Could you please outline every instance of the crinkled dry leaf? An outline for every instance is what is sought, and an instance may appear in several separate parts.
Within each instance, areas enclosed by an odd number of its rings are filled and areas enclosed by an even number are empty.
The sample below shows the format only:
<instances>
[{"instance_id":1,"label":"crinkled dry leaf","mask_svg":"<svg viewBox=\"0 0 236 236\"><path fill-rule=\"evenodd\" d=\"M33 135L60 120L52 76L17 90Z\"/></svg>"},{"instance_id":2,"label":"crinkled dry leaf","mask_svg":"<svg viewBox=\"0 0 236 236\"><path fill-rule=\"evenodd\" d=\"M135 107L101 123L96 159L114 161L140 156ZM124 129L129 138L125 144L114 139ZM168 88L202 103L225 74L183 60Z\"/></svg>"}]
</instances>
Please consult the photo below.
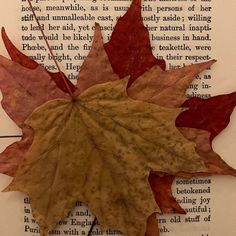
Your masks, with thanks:
<instances>
[{"instance_id":1,"label":"crinkled dry leaf","mask_svg":"<svg viewBox=\"0 0 236 236\"><path fill-rule=\"evenodd\" d=\"M17 172L13 182L8 189L21 191L30 195L33 213L39 224L43 235L49 230L53 228L60 219L65 217L78 199L87 204L97 217L103 229L108 228L115 228L130 236L137 235L143 236L145 232L145 222L150 215L157 210L147 179L150 171L154 170L174 174L180 172L200 172L206 170L203 161L196 153L194 143L187 141L175 127L174 121L181 108L166 108L140 101L136 101L129 98L126 93L127 79L94 86L82 93L74 102L67 100L54 100L46 103L33 112L26 123L34 129L35 137L32 145Z\"/></svg>"}]
</instances>

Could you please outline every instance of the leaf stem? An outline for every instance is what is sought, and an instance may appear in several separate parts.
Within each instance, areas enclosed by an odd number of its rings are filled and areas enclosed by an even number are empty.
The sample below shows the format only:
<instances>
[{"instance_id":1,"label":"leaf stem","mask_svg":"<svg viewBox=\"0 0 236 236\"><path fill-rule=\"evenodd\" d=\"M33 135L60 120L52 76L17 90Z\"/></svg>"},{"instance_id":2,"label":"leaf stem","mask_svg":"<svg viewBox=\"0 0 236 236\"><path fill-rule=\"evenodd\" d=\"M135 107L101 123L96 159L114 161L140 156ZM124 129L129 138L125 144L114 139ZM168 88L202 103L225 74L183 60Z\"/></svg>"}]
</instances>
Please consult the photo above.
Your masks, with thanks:
<instances>
[{"instance_id":1,"label":"leaf stem","mask_svg":"<svg viewBox=\"0 0 236 236\"><path fill-rule=\"evenodd\" d=\"M0 136L0 140L2 138L15 138L22 137L22 135L2 135L4 136Z\"/></svg>"},{"instance_id":2,"label":"leaf stem","mask_svg":"<svg viewBox=\"0 0 236 236\"><path fill-rule=\"evenodd\" d=\"M87 235L87 236L91 236L92 231L95 225L96 225L97 219L96 217L95 217L92 224L90 229Z\"/></svg>"},{"instance_id":3,"label":"leaf stem","mask_svg":"<svg viewBox=\"0 0 236 236\"><path fill-rule=\"evenodd\" d=\"M58 70L68 91L70 96L73 99L71 100L75 100L74 97L73 93L70 88L66 81L64 76L62 72L56 59L55 60L55 56L49 44L45 34L39 21L37 17L34 9L33 8L32 4L30 0L27 0L30 6L32 12L36 21L36 23L37 23L42 34L45 42L49 51Z\"/></svg>"}]
</instances>

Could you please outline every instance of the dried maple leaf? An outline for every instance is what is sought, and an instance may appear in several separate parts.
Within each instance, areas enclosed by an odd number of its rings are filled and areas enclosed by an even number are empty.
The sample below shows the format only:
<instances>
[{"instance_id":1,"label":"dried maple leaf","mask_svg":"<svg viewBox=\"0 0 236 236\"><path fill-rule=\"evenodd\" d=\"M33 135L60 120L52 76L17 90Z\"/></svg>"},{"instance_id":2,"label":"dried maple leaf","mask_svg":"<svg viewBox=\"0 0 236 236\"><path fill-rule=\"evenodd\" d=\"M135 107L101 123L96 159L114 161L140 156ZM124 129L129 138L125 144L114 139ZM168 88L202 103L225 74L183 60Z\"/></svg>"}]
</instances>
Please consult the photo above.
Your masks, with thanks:
<instances>
[{"instance_id":1,"label":"dried maple leaf","mask_svg":"<svg viewBox=\"0 0 236 236\"><path fill-rule=\"evenodd\" d=\"M127 79L124 79L91 87L77 97L75 101L57 99L46 103L34 111L25 123L33 128L35 134L33 143L17 171L16 176L7 191L17 190L23 192L30 196L33 213L39 224L43 235L55 226L60 219L65 217L78 199L87 204L97 217L103 229L113 227L128 235L144 235L146 218L157 210L147 179L150 171L154 170L172 174L180 172L200 172L205 171L204 163L195 151L194 143L187 141L175 127L174 122L176 117L181 110L180 108L166 108L141 101L130 99L126 93Z\"/></svg>"},{"instance_id":2,"label":"dried maple leaf","mask_svg":"<svg viewBox=\"0 0 236 236\"><path fill-rule=\"evenodd\" d=\"M3 95L2 106L6 112L11 118L22 130L23 135L21 140L12 144L5 149L3 153L0 154L0 172L7 175L14 176L19 164L19 163L30 146L33 138L33 134L31 129L23 124L25 119L36 107L53 98L66 97L64 93L67 93L66 87L59 73L52 73L39 66L39 64L22 53L12 44L6 33L4 28L2 28L2 38L9 54L13 62L1 56L0 59L0 87ZM76 91L76 87L68 80L68 85L72 91Z\"/></svg>"},{"instance_id":3,"label":"dried maple leaf","mask_svg":"<svg viewBox=\"0 0 236 236\"><path fill-rule=\"evenodd\" d=\"M115 73L116 73L122 78L128 75L130 76L129 85L142 74L149 69L155 65L157 65L164 70L165 68L165 61L155 58L152 53L152 49L150 44L149 33L146 27L144 26L141 15L141 0L133 0L129 9L125 15L119 19L115 27L111 37L110 41L104 45L105 49L107 53L111 64Z\"/></svg>"},{"instance_id":4,"label":"dried maple leaf","mask_svg":"<svg viewBox=\"0 0 236 236\"><path fill-rule=\"evenodd\" d=\"M125 75L131 75L132 78L130 84L138 77L135 73L142 74L156 64L165 69L165 65L164 61L154 60L150 49L147 54L148 49L150 46L148 35L144 36L141 34L135 33L147 30L143 26L141 15L141 1L133 1L130 8L126 14L125 17L121 18L114 30L112 39L105 46L107 52L112 64L113 68L120 76ZM203 128L209 130L211 133L210 143L218 133L228 125L230 116L235 106L236 99L234 94L230 95L224 95L222 99L218 97L210 99L208 102L203 99L191 99L185 103L185 107L190 107L190 111L186 111L177 118L176 126L202 129ZM173 197L171 193L171 184L165 185L167 176L163 178L163 184L160 182L163 176L155 176L154 179L160 178L155 182L161 185L152 184L152 188L158 189L157 194L155 194L157 202L161 208L163 213L174 212L183 213L183 210L176 210L181 209L176 201L175 207L173 207ZM232 168L224 168L228 166L217 157L216 159L211 158L211 166L214 166L215 173L233 174ZM183 105L178 103L185 100L184 96L179 97L179 101L170 94L165 91L164 94L169 94L174 99L169 99L165 100L160 94L154 98L149 99L150 101L159 100L167 106L171 106L175 103L181 105ZM147 64L143 63L138 63L136 60L136 55L141 52L140 58L146 58ZM202 123L201 119L195 119L196 116L192 114L203 114L205 123ZM192 129L182 129L184 135L187 137L189 132L192 132ZM142 91L146 89L140 85L141 91L140 89L143 99L146 100L145 95ZM223 108L225 105L225 111L216 109L220 102ZM136 51L132 55L133 44L134 45L139 45ZM167 198L160 197L159 191L160 189ZM150 87L156 84L153 77L151 85L146 85ZM131 56L124 59L127 51L128 51ZM169 201L169 209L161 207L162 205L168 205ZM216 114L213 120L209 114ZM132 68L136 68L137 72L133 73ZM140 96L140 94L132 94L136 97ZM137 30L132 30L135 24ZM212 123L216 116L217 118L216 122ZM160 68L156 67L156 70L162 71ZM125 44L125 50L121 47ZM209 173L213 174L212 168ZM120 53L120 57L115 57ZM122 64L125 59L126 64ZM210 103L212 104L212 106L206 105ZM174 179L171 175L169 179ZM128 43L133 42L132 46ZM194 106L197 104L198 109ZM122 44L118 43L122 40ZM195 134L199 134L197 130ZM215 129L220 126L220 129ZM143 55L142 52L146 52ZM150 178L151 179L153 174L152 174Z\"/></svg>"},{"instance_id":5,"label":"dried maple leaf","mask_svg":"<svg viewBox=\"0 0 236 236\"><path fill-rule=\"evenodd\" d=\"M113 73L111 68L109 64L106 64L108 61L106 54L103 48L102 36L98 25L96 25L94 41L92 47L92 49L87 59L83 64L79 77L80 79L77 85L79 89L77 91L81 92L88 87L96 83L106 82L104 79L108 78L111 80L118 79ZM31 130L27 127L23 127L23 137L21 141L13 144L6 149L1 155L1 159L0 172L13 176L15 172L18 167L20 161L31 144L33 136ZM23 66L30 69L34 69L40 66L35 62L17 50L6 35L5 31L3 31L3 38L6 46L13 60L19 62ZM16 99L22 99L23 103L15 103L21 111L26 105L24 102L22 94L19 93L19 97ZM15 113L13 109L9 114L13 119L19 113ZM19 123L19 126L22 126L22 122L26 116L23 111L22 118ZM158 233L158 228L156 224L152 227L155 228L156 234ZM90 71L93 67L93 76ZM31 99L28 99L27 102L31 103ZM8 76L5 76L4 79L8 79ZM23 83L22 85L23 89L25 87ZM11 101L14 102L14 96ZM56 84L60 86L60 82ZM7 89L11 89L10 85L7 85L10 87ZM37 96L33 99L37 100ZM38 84L39 89L41 84ZM17 76L15 76L15 77L17 81ZM4 96L8 96L5 93ZM38 101L33 101L35 102L37 103Z\"/></svg>"}]
</instances>

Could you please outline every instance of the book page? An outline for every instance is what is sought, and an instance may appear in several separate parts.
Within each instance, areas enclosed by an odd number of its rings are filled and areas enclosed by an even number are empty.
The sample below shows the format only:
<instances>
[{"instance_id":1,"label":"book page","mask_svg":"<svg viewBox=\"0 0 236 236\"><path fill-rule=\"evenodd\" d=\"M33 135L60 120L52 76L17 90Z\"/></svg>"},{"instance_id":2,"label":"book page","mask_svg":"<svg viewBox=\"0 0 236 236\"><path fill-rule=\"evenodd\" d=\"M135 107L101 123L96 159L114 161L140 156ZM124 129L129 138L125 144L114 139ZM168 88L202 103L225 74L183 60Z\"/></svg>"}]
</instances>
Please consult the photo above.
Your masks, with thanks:
<instances>
[{"instance_id":1,"label":"book page","mask_svg":"<svg viewBox=\"0 0 236 236\"><path fill-rule=\"evenodd\" d=\"M142 6L142 12L144 23L149 29L152 48L155 56L166 60L168 69L173 69L181 66L217 58L217 62L211 69L199 75L189 88L187 92L188 96L192 96L204 98L236 91L236 83L235 78L236 64L234 58L236 54L236 48L234 44L236 40L236 4L235 0L229 0L224 4L219 0L184 0L180 1L160 0L144 0ZM81 65L90 49L93 38L94 23L98 22L101 26L105 43L109 40L118 18L123 15L132 1L126 0L113 1L99 0L46 0L31 1L50 44L64 73L75 83ZM161 235L172 236L208 236L235 235L236 231L234 225L236 221L235 215L236 179L228 176L194 178L190 180L176 179L172 189L177 200L188 213L187 215L170 214L157 216L159 224ZM46 68L51 71L57 71L55 65L34 19L26 0L12 0L3 3L0 9L0 21L13 42L19 49ZM39 229L32 216L28 196L17 192L11 193L0 193L0 235L9 236L15 235L32 236L39 235ZM60 221L58 227L48 235L87 235L95 216L83 203L77 202L76 206L67 219ZM233 155L236 151L234 143L236 131L236 111L232 113L230 125L213 141L213 148L228 163L236 169L236 161ZM21 135L21 131L1 108L1 119L0 136L8 136ZM103 233L97 224L90 235L122 235L114 229L110 229ZM0 138L1 152L10 144L21 138ZM1 174L0 179L0 188L4 189L10 182L12 178ZM1 40L0 45L0 54L9 57Z\"/></svg>"}]
</instances>

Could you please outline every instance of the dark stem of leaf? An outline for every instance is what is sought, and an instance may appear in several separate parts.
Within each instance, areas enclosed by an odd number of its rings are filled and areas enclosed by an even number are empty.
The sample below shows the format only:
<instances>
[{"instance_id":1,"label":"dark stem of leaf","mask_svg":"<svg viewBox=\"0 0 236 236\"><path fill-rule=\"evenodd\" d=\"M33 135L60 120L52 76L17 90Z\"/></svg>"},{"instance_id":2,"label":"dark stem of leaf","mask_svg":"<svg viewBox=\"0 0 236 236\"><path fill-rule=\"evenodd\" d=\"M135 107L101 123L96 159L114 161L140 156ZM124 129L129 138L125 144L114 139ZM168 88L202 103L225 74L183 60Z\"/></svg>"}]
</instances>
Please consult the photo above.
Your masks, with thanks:
<instances>
[{"instance_id":1,"label":"dark stem of leaf","mask_svg":"<svg viewBox=\"0 0 236 236\"><path fill-rule=\"evenodd\" d=\"M96 224L97 220L97 218L95 217L90 229L87 235L87 236L91 236L91 234L93 229Z\"/></svg>"},{"instance_id":2,"label":"dark stem of leaf","mask_svg":"<svg viewBox=\"0 0 236 236\"><path fill-rule=\"evenodd\" d=\"M54 54L49 44L45 34L37 17L34 9L30 0L27 0L30 6L32 12L36 21L36 23L37 23L42 34L45 42L50 53L61 76L61 78L62 78L72 100L75 100L74 96L69 86L66 81L60 68L58 63L55 58Z\"/></svg>"},{"instance_id":3,"label":"dark stem of leaf","mask_svg":"<svg viewBox=\"0 0 236 236\"><path fill-rule=\"evenodd\" d=\"M22 135L3 135L5 136L0 136L0 140L2 138L15 138L22 137Z\"/></svg>"}]
</instances>

